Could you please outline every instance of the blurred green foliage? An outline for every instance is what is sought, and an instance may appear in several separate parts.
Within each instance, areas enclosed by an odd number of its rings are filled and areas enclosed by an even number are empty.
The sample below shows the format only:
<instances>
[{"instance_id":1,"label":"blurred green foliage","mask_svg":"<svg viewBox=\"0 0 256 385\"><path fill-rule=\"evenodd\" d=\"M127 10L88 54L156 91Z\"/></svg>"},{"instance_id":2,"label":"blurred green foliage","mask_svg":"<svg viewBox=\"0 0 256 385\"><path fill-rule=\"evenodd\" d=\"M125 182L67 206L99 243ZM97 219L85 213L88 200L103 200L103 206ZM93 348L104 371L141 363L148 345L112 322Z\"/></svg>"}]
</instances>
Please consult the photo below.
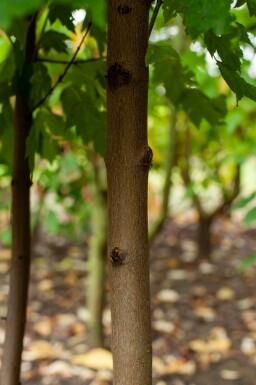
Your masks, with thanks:
<instances>
[{"instance_id":1,"label":"blurred green foliage","mask_svg":"<svg viewBox=\"0 0 256 385\"><path fill-rule=\"evenodd\" d=\"M39 210L45 227L52 233L64 231L71 236L82 237L89 229L90 208L94 201L90 191L93 175L90 164L90 152L95 151L104 157L106 146L106 91L105 86L106 62L106 2L87 0L64 1L24 0L13 3L3 0L0 5L0 154L1 178L0 193L2 197L0 210L8 210L11 202L5 181L9 183L12 168L14 96L21 85L16 81L23 65L25 38L31 15L37 11L37 53L33 64L27 71L31 85L29 104L33 112L33 124L27 143L27 149L34 185L32 192L34 196L33 217L36 224ZM186 196L191 196L191 191L196 191L202 199L212 194L212 186L216 187L220 193L231 188L236 166L242 166L251 158L255 157L255 104L256 96L254 63L255 55L255 6L253 1L238 1L186 0L165 0L150 38L148 50L145 61L149 69L149 141L154 153L153 169L160 174L165 174L167 145L173 105L176 112L176 137L174 175L175 182L183 183L181 176L186 163L192 171L190 185L185 186ZM247 224L253 223L255 216L254 206L249 206L245 219Z\"/></svg>"}]
</instances>

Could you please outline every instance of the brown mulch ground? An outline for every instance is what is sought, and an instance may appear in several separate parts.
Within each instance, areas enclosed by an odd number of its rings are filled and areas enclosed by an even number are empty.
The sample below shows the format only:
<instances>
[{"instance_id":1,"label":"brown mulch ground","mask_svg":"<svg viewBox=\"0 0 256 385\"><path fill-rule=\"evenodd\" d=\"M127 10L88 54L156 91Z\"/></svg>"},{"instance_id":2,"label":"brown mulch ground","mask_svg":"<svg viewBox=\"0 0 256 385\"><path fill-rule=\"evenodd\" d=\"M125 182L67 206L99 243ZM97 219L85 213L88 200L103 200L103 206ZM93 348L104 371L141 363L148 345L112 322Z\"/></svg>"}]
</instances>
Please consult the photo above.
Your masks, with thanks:
<instances>
[{"instance_id":1,"label":"brown mulch ground","mask_svg":"<svg viewBox=\"0 0 256 385\"><path fill-rule=\"evenodd\" d=\"M193 215L188 214L166 221L164 228L155 241L151 249L152 316L153 342L153 383L159 385L225 385L229 384L248 385L255 385L256 353L256 309L255 268L251 267L243 273L238 272L237 268L245 257L256 251L256 230L245 230L239 221L220 218L215 222L212 233L213 249L211 260L207 261L196 259L196 222ZM85 290L87 270L86 246L73 246L61 238L48 239L43 235L40 242L35 245L31 276L30 299L28 313L28 321L23 360L22 377L22 385L56 384L63 385L102 385L112 383L112 374L108 351L88 351L86 322L88 315L85 306ZM5 318L8 287L9 250L2 248L0 252L0 316ZM104 324L107 344L109 347L111 329L109 309L107 305L104 314ZM0 322L0 346L3 342L4 318Z\"/></svg>"}]
</instances>

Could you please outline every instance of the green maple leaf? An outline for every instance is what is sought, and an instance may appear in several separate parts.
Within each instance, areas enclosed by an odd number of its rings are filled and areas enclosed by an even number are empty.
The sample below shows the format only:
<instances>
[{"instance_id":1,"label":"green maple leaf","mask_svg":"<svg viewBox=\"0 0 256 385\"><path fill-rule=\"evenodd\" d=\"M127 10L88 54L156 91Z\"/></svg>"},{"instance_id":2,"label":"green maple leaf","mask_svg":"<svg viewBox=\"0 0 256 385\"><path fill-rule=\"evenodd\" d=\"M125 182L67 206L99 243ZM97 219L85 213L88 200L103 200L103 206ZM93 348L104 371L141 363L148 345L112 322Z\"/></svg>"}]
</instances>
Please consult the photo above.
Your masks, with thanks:
<instances>
[{"instance_id":1,"label":"green maple leaf","mask_svg":"<svg viewBox=\"0 0 256 385\"><path fill-rule=\"evenodd\" d=\"M165 22L169 21L170 19L178 14L182 15L188 32L192 38L196 38L203 33L212 28L216 35L220 35L226 33L230 30L230 24L233 19L232 15L230 14L231 0L164 0L163 11Z\"/></svg>"},{"instance_id":2,"label":"green maple leaf","mask_svg":"<svg viewBox=\"0 0 256 385\"><path fill-rule=\"evenodd\" d=\"M256 101L256 87L251 84L250 84L243 79L237 72L231 70L224 65L220 62L217 62L219 68L222 76L232 91L236 94L237 100L238 101L244 96L246 96L252 100Z\"/></svg>"}]
</instances>

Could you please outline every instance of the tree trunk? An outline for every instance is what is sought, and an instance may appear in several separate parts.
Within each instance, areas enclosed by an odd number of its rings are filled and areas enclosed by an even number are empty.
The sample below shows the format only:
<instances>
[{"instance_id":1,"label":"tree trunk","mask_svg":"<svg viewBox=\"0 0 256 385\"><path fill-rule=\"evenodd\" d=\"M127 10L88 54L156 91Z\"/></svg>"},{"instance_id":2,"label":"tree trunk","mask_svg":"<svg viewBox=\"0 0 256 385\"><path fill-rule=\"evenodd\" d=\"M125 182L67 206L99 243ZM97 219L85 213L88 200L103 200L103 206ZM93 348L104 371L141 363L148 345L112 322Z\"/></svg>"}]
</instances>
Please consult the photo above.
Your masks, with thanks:
<instances>
[{"instance_id":1,"label":"tree trunk","mask_svg":"<svg viewBox=\"0 0 256 385\"><path fill-rule=\"evenodd\" d=\"M233 182L233 188L231 192L227 192L223 191L223 202L220 206L216 208L214 212L210 213L206 213L203 209L198 196L194 195L194 202L199 214L198 233L198 257L202 259L209 259L211 255L212 248L211 239L211 228L214 221L216 217L221 214L227 215L233 202L238 195L240 191L240 165L237 165L236 173Z\"/></svg>"},{"instance_id":2,"label":"tree trunk","mask_svg":"<svg viewBox=\"0 0 256 385\"><path fill-rule=\"evenodd\" d=\"M215 215L208 215L210 216L204 215L199 215L198 232L198 257L201 259L209 259L209 258L211 254L211 246L212 248L211 241L211 226L215 217Z\"/></svg>"},{"instance_id":3,"label":"tree trunk","mask_svg":"<svg viewBox=\"0 0 256 385\"><path fill-rule=\"evenodd\" d=\"M26 46L24 67L19 82L19 88L16 95L16 100L14 116L14 150L13 167L12 190L12 254L10 280L10 287L6 328L6 334L4 347L1 380L1 385L18 385L20 376L21 357L23 345L23 340L26 322L26 312L30 265L30 206L29 199L31 182L28 161L26 154L26 142L32 123L32 114L28 107L29 80L28 69L33 60L35 43L35 29L36 17L34 17L28 29Z\"/></svg>"},{"instance_id":4,"label":"tree trunk","mask_svg":"<svg viewBox=\"0 0 256 385\"><path fill-rule=\"evenodd\" d=\"M171 115L171 119L169 129L169 141L167 149L165 167L165 179L162 197L162 203L159 216L156 221L152 226L149 231L149 239L151 243L153 242L155 237L161 230L168 214L169 214L169 203L171 183L171 177L175 161L176 134L176 128L177 112L175 107L170 104Z\"/></svg>"},{"instance_id":5,"label":"tree trunk","mask_svg":"<svg viewBox=\"0 0 256 385\"><path fill-rule=\"evenodd\" d=\"M91 347L104 347L104 339L102 319L104 304L105 292L104 294L105 272L105 259L107 251L107 198L106 183L105 166L97 156L96 159L92 159L94 171L93 201L92 210L92 234L90 242L88 261L89 259L89 272L87 294L87 300L90 317L88 325L90 334L89 341Z\"/></svg>"},{"instance_id":6,"label":"tree trunk","mask_svg":"<svg viewBox=\"0 0 256 385\"><path fill-rule=\"evenodd\" d=\"M151 324L149 278L149 257L147 211L147 189L148 171L151 165L152 157L152 150L148 147L147 138L147 112L148 70L145 65L145 57L148 41L148 17L150 0L129 0L125 4L115 0L108 0L108 9L107 114L107 154L106 159L108 187L108 246L112 328L112 345L115 385L150 385L152 381L151 356Z\"/></svg>"}]
</instances>

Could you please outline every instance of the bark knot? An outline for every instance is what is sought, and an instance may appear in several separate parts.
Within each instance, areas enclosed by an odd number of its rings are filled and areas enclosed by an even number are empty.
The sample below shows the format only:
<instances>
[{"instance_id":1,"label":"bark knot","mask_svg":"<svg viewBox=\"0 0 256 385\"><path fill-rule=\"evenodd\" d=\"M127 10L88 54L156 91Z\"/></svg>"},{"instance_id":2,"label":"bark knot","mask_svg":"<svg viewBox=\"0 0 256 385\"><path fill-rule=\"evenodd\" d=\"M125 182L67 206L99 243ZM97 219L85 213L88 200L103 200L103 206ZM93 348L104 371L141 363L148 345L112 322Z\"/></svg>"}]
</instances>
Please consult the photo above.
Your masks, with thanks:
<instances>
[{"instance_id":1,"label":"bark knot","mask_svg":"<svg viewBox=\"0 0 256 385\"><path fill-rule=\"evenodd\" d=\"M143 169L148 170L150 169L152 165L153 153L152 149L148 146L147 146L141 159L140 164L143 168Z\"/></svg>"},{"instance_id":2,"label":"bark knot","mask_svg":"<svg viewBox=\"0 0 256 385\"><path fill-rule=\"evenodd\" d=\"M112 65L111 65L106 76L107 79L109 84L110 89L114 90L115 89L121 86L123 86L129 84L131 80L131 76L130 72L121 65L116 62Z\"/></svg>"},{"instance_id":3,"label":"bark knot","mask_svg":"<svg viewBox=\"0 0 256 385\"><path fill-rule=\"evenodd\" d=\"M111 260L113 266L119 266L124 264L127 254L126 252L118 247L115 247L112 251L110 256L110 260Z\"/></svg>"},{"instance_id":4,"label":"bark knot","mask_svg":"<svg viewBox=\"0 0 256 385\"><path fill-rule=\"evenodd\" d=\"M125 4L120 4L117 9L118 13L122 15L128 14L132 12L132 8Z\"/></svg>"}]
</instances>

